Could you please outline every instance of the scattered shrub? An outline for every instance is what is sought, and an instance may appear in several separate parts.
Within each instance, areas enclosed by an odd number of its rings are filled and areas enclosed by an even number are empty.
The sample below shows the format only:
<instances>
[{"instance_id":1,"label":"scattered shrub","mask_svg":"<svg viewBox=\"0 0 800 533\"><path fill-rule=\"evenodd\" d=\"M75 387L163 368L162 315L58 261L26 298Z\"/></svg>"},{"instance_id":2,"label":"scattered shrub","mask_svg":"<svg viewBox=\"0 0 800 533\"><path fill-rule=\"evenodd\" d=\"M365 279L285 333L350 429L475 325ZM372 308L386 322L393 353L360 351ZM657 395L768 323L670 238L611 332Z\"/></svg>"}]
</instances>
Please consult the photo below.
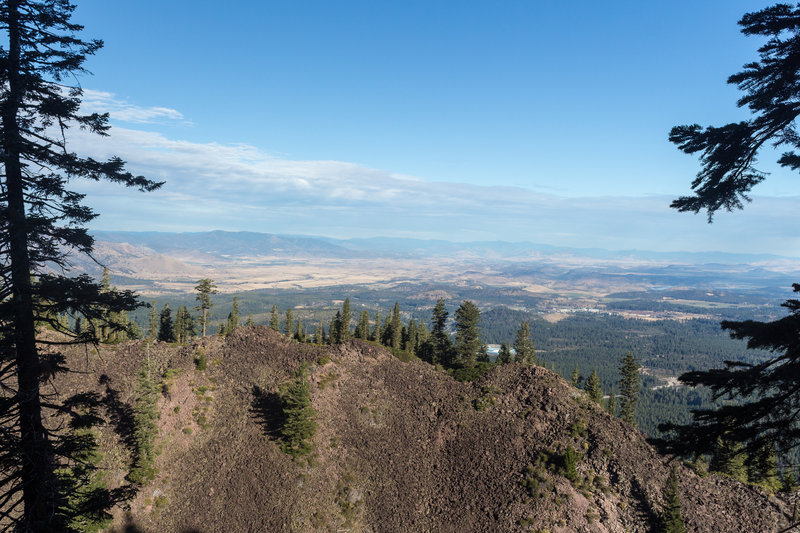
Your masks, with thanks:
<instances>
[{"instance_id":1,"label":"scattered shrub","mask_svg":"<svg viewBox=\"0 0 800 533\"><path fill-rule=\"evenodd\" d=\"M196 360L195 358L196 369L199 371L205 371L207 368L207 362L205 354L203 350L198 350Z\"/></svg>"},{"instance_id":2,"label":"scattered shrub","mask_svg":"<svg viewBox=\"0 0 800 533\"><path fill-rule=\"evenodd\" d=\"M494 366L494 363L478 362L474 366L455 368L450 370L449 372L457 381L466 382L476 381L479 378L490 369Z\"/></svg>"},{"instance_id":3,"label":"scattered shrub","mask_svg":"<svg viewBox=\"0 0 800 533\"><path fill-rule=\"evenodd\" d=\"M483 411L496 404L496 399L494 395L498 392L494 387L488 386L482 388L481 396L474 401L474 406L477 411Z\"/></svg>"},{"instance_id":4,"label":"scattered shrub","mask_svg":"<svg viewBox=\"0 0 800 533\"><path fill-rule=\"evenodd\" d=\"M330 372L322 377L318 384L319 389L323 390L330 384L339 378L338 374L334 372Z\"/></svg>"},{"instance_id":5,"label":"scattered shrub","mask_svg":"<svg viewBox=\"0 0 800 533\"><path fill-rule=\"evenodd\" d=\"M578 453L569 444L563 456L563 473L566 478L573 482L578 481L578 476L576 468L579 457Z\"/></svg>"}]
</instances>

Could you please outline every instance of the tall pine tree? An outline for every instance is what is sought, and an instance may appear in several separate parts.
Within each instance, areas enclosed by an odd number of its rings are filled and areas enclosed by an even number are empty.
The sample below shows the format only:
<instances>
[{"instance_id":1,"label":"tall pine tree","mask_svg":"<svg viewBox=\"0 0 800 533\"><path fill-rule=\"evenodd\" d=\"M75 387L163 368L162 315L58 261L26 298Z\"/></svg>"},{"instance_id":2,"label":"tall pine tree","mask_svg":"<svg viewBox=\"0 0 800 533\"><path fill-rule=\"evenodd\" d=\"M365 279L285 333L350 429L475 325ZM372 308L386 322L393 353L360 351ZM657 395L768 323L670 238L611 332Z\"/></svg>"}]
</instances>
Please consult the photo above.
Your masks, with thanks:
<instances>
[{"instance_id":1,"label":"tall pine tree","mask_svg":"<svg viewBox=\"0 0 800 533\"><path fill-rule=\"evenodd\" d=\"M620 372L620 379L619 383L621 396L620 401L620 417L631 425L636 425L635 415L639 399L641 378L639 372L640 367L632 353L627 353L621 361Z\"/></svg>"},{"instance_id":2,"label":"tall pine tree","mask_svg":"<svg viewBox=\"0 0 800 533\"><path fill-rule=\"evenodd\" d=\"M207 277L198 281L198 283L195 288L196 292L196 300L198 303L197 310L201 312L200 323L201 321L201 333L204 338L206 335L206 329L208 321L208 312L214 306L210 296L217 293L217 287L213 281Z\"/></svg>"},{"instance_id":3,"label":"tall pine tree","mask_svg":"<svg viewBox=\"0 0 800 533\"><path fill-rule=\"evenodd\" d=\"M166 342L175 342L173 321L170 308L167 302L162 309L160 316L158 338L159 341Z\"/></svg>"},{"instance_id":4,"label":"tall pine tree","mask_svg":"<svg viewBox=\"0 0 800 533\"><path fill-rule=\"evenodd\" d=\"M677 468L673 466L663 491L664 504L660 518L660 524L659 533L685 533L686 531L681 511L680 490Z\"/></svg>"},{"instance_id":5,"label":"tall pine tree","mask_svg":"<svg viewBox=\"0 0 800 533\"><path fill-rule=\"evenodd\" d=\"M401 348L402 334L402 325L398 302L396 301L394 305L389 325L389 331L387 334L388 345L394 349L398 350Z\"/></svg>"},{"instance_id":6,"label":"tall pine tree","mask_svg":"<svg viewBox=\"0 0 800 533\"><path fill-rule=\"evenodd\" d=\"M369 314L367 310L363 310L360 315L358 323L355 334L355 338L366 340L369 338Z\"/></svg>"},{"instance_id":7,"label":"tall pine tree","mask_svg":"<svg viewBox=\"0 0 800 533\"><path fill-rule=\"evenodd\" d=\"M516 352L516 361L526 364L535 364L536 360L534 346L530 336L530 324L527 320L520 324L520 328L518 329L513 347Z\"/></svg>"},{"instance_id":8,"label":"tall pine tree","mask_svg":"<svg viewBox=\"0 0 800 533\"><path fill-rule=\"evenodd\" d=\"M480 311L473 302L464 300L455 313L456 343L455 347L456 353L456 360L457 364L463 367L473 367L481 354L483 346L479 333Z\"/></svg>"},{"instance_id":9,"label":"tall pine tree","mask_svg":"<svg viewBox=\"0 0 800 533\"><path fill-rule=\"evenodd\" d=\"M280 320L277 305L273 304L269 325L270 328L277 332L281 331L280 330Z\"/></svg>"},{"instance_id":10,"label":"tall pine tree","mask_svg":"<svg viewBox=\"0 0 800 533\"><path fill-rule=\"evenodd\" d=\"M350 339L351 335L350 327L352 315L349 297L345 299L342 308L340 322L339 341L342 342Z\"/></svg>"},{"instance_id":11,"label":"tall pine tree","mask_svg":"<svg viewBox=\"0 0 800 533\"><path fill-rule=\"evenodd\" d=\"M507 344L503 343L501 345L498 353L497 362L501 364L506 364L512 362L512 355L510 350Z\"/></svg>"},{"instance_id":12,"label":"tall pine tree","mask_svg":"<svg viewBox=\"0 0 800 533\"><path fill-rule=\"evenodd\" d=\"M447 330L447 325L448 313L444 299L439 299L434 307L432 312L431 331L422 350L422 355L425 360L432 364L441 364L448 367L453 365L455 357L455 352Z\"/></svg>"},{"instance_id":13,"label":"tall pine tree","mask_svg":"<svg viewBox=\"0 0 800 533\"><path fill-rule=\"evenodd\" d=\"M586 381L584 388L590 399L600 405L603 396L602 385L596 369L594 369Z\"/></svg>"},{"instance_id":14,"label":"tall pine tree","mask_svg":"<svg viewBox=\"0 0 800 533\"><path fill-rule=\"evenodd\" d=\"M0 388L4 391L0 409L0 461L2 465L0 522L15 523L16 530L58 530L64 517L57 511L59 489L54 472L67 448L56 445L63 437L47 431L42 420L67 411L53 395L43 399L41 387L48 387L53 373L64 368L62 355L42 353L37 347L37 322L60 328L55 317L64 312L82 316L84 323L103 323L109 312L130 311L138 305L131 292L105 291L88 276L69 277L71 253L91 254L94 242L84 226L97 216L92 210L81 203L85 195L66 188L77 180L109 181L150 191L161 185L125 171L123 160L114 157L105 162L76 154L67 143L74 127L96 134L108 133L108 115L81 113L82 90L77 79L84 73L83 62L102 47L102 41L82 39L82 27L70 21L75 7L69 1L9 0L0 3L0 79L3 85L0 94L0 147L2 166L0 181ZM96 328L88 328L75 341L98 340ZM11 515L2 516L9 507L17 510ZM65 336L73 333L64 327Z\"/></svg>"},{"instance_id":15,"label":"tall pine tree","mask_svg":"<svg viewBox=\"0 0 800 533\"><path fill-rule=\"evenodd\" d=\"M291 338L293 334L294 322L294 315L292 309L288 308L285 315L284 333L287 337Z\"/></svg>"}]
</instances>

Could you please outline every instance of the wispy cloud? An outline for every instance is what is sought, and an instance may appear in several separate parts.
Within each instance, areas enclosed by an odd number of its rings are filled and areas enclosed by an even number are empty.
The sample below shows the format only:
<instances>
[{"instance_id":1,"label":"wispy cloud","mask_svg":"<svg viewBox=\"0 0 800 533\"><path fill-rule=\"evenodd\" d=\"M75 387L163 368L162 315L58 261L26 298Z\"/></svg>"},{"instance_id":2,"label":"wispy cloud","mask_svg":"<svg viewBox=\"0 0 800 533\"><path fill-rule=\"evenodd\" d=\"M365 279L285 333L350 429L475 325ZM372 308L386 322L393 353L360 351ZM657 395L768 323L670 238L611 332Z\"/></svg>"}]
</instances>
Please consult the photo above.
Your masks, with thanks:
<instances>
[{"instance_id":1,"label":"wispy cloud","mask_svg":"<svg viewBox=\"0 0 800 533\"><path fill-rule=\"evenodd\" d=\"M199 143L174 139L157 132L115 126L108 137L100 139L83 132L74 132L72 149L97 157L119 156L128 161L130 170L167 183L163 190L141 197L108 183L83 183L78 185L98 212L102 213L97 228L160 230L244 229L278 233L302 233L335 236L414 236L460 240L497 239L530 241L562 245L619 249L748 251L800 256L800 239L795 228L800 227L800 198L758 198L742 212L719 215L713 225L706 224L704 217L679 214L668 208L670 197L613 197L567 198L516 187L429 181L343 161L304 161L278 157L248 144ZM140 124L162 119L183 120L180 112L163 108L136 108L107 93L87 90L87 104ZM537 181L547 181L549 176L536 176Z\"/></svg>"},{"instance_id":2,"label":"wispy cloud","mask_svg":"<svg viewBox=\"0 0 800 533\"><path fill-rule=\"evenodd\" d=\"M110 93L96 90L84 89L83 94L82 110L89 113L97 112L102 113L108 112L111 118L117 121L139 124L153 123L164 121L180 121L185 124L190 124L178 110L164 107L141 107L122 100Z\"/></svg>"}]
</instances>

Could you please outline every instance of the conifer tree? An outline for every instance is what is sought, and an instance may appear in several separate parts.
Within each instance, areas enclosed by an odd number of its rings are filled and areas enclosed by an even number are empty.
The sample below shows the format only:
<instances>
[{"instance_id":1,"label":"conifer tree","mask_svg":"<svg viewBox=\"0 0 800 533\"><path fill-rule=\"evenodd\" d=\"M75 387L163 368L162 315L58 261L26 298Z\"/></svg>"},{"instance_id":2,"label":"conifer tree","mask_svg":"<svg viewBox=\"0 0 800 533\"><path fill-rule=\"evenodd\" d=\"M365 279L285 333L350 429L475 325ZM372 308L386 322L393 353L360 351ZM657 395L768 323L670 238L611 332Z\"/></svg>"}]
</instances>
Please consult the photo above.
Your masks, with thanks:
<instances>
[{"instance_id":1,"label":"conifer tree","mask_svg":"<svg viewBox=\"0 0 800 533\"><path fill-rule=\"evenodd\" d=\"M329 325L327 339L327 343L331 345L335 344L338 337L338 328L339 330L338 322L339 318L335 315L331 317ZM337 310L337 315L339 312Z\"/></svg>"},{"instance_id":2,"label":"conifer tree","mask_svg":"<svg viewBox=\"0 0 800 533\"><path fill-rule=\"evenodd\" d=\"M206 329L208 321L208 312L213 306L211 299L211 294L218 294L217 287L212 279L205 278L198 281L198 283L195 288L197 292L196 299L198 302L197 310L201 312L201 316L200 319L202 336L206 337Z\"/></svg>"},{"instance_id":3,"label":"conifer tree","mask_svg":"<svg viewBox=\"0 0 800 533\"><path fill-rule=\"evenodd\" d=\"M672 128L668 138L683 152L699 156L701 168L691 183L694 195L681 197L672 202L671 207L696 213L705 208L710 223L716 211L740 209L750 200L749 194L754 186L767 178L768 173L756 168L763 148L778 154L777 164L792 171L800 170L800 138L797 134L799 85L796 67L800 61L800 6L783 3L745 14L739 22L742 34L759 37L758 60L746 62L741 71L728 77L728 83L736 85L743 93L737 105L750 111L750 117L720 126L683 125ZM682 382L691 386L703 385L711 389L713 399L726 398L734 400L714 409L698 409L693 412L693 423L684 425L665 424L658 429L670 433L666 451L683 454L693 450L704 452L726 431L737 441L746 443L752 453L762 442L771 441L781 449L790 449L800 444L800 428L796 422L796 414L800 408L800 390L796 385L800 367L800 301L792 298L783 304L789 311L789 315L770 322L748 320L739 322L725 321L721 325L734 339L746 339L748 348L771 351L773 355L754 364L726 360L724 368L689 372L679 377ZM794 292L800 292L800 284L793 284Z\"/></svg>"},{"instance_id":4,"label":"conifer tree","mask_svg":"<svg viewBox=\"0 0 800 533\"><path fill-rule=\"evenodd\" d=\"M106 342L109 337L109 329L107 323L110 317L108 311L102 309L102 318L99 330L99 337L102 342ZM111 292L111 276L108 268L104 266L100 284L102 293L107 293Z\"/></svg>"},{"instance_id":5,"label":"conifer tree","mask_svg":"<svg viewBox=\"0 0 800 533\"><path fill-rule=\"evenodd\" d=\"M231 334L238 327L239 321L239 316L238 297L234 296L232 304L232 309L228 316L226 324L226 334Z\"/></svg>"},{"instance_id":6,"label":"conifer tree","mask_svg":"<svg viewBox=\"0 0 800 533\"><path fill-rule=\"evenodd\" d=\"M160 316L158 335L158 340L164 342L175 342L173 320L171 314L171 310L167 302L162 309Z\"/></svg>"},{"instance_id":7,"label":"conifer tree","mask_svg":"<svg viewBox=\"0 0 800 533\"><path fill-rule=\"evenodd\" d=\"M774 446L771 441L764 441L749 455L748 468L748 478L749 482L760 486L769 492L777 492L781 485L778 475L777 462L777 456Z\"/></svg>"},{"instance_id":8,"label":"conifer tree","mask_svg":"<svg viewBox=\"0 0 800 533\"><path fill-rule=\"evenodd\" d=\"M616 416L616 405L615 394L613 385L610 390L609 395L606 406L606 411L612 416Z\"/></svg>"},{"instance_id":9,"label":"conifer tree","mask_svg":"<svg viewBox=\"0 0 800 533\"><path fill-rule=\"evenodd\" d=\"M417 323L417 328L415 344L415 353L420 353L422 347L427 341L429 336L429 332L424 320Z\"/></svg>"},{"instance_id":10,"label":"conifer tree","mask_svg":"<svg viewBox=\"0 0 800 533\"><path fill-rule=\"evenodd\" d=\"M513 347L516 352L516 361L525 364L535 364L536 360L534 346L533 342L530 337L530 323L527 321L523 321L518 329Z\"/></svg>"},{"instance_id":11,"label":"conifer tree","mask_svg":"<svg viewBox=\"0 0 800 533\"><path fill-rule=\"evenodd\" d=\"M305 329L302 321L299 317L296 321L294 338L299 342L306 342Z\"/></svg>"},{"instance_id":12,"label":"conifer tree","mask_svg":"<svg viewBox=\"0 0 800 533\"><path fill-rule=\"evenodd\" d=\"M350 327L352 318L350 301L348 296L345 300L342 307L339 329L339 342L343 342L347 340L351 337Z\"/></svg>"},{"instance_id":13,"label":"conifer tree","mask_svg":"<svg viewBox=\"0 0 800 533\"><path fill-rule=\"evenodd\" d=\"M375 324L371 335L370 340L374 342L381 342L383 336L381 322L380 312L376 311L375 320Z\"/></svg>"},{"instance_id":14,"label":"conifer tree","mask_svg":"<svg viewBox=\"0 0 800 533\"><path fill-rule=\"evenodd\" d=\"M781 492L789 494L793 493L798 489L798 484L792 472L789 471L784 474L781 485Z\"/></svg>"},{"instance_id":15,"label":"conifer tree","mask_svg":"<svg viewBox=\"0 0 800 533\"><path fill-rule=\"evenodd\" d=\"M416 349L417 327L415 320L412 318L409 322L408 326L405 330L405 335L403 341L403 349L407 352L412 355L416 355Z\"/></svg>"},{"instance_id":16,"label":"conifer tree","mask_svg":"<svg viewBox=\"0 0 800 533\"><path fill-rule=\"evenodd\" d=\"M366 340L369 338L369 314L367 310L362 310L359 319L355 334L355 338Z\"/></svg>"},{"instance_id":17,"label":"conifer tree","mask_svg":"<svg viewBox=\"0 0 800 533\"><path fill-rule=\"evenodd\" d=\"M311 405L307 370L301 366L289 382L281 387L280 395L282 406L283 423L280 429L281 438L283 442L281 447L284 452L295 457L309 454L313 449L312 439L316 431L315 411Z\"/></svg>"},{"instance_id":18,"label":"conifer tree","mask_svg":"<svg viewBox=\"0 0 800 533\"><path fill-rule=\"evenodd\" d=\"M480 312L477 306L473 302L464 300L455 313L456 343L455 342L456 359L456 363L463 367L470 367L474 366L479 356L483 346L479 332Z\"/></svg>"},{"instance_id":19,"label":"conifer tree","mask_svg":"<svg viewBox=\"0 0 800 533\"><path fill-rule=\"evenodd\" d=\"M138 305L131 291L104 291L87 275L69 278L71 253L91 254L95 242L84 227L97 215L81 202L85 195L66 189L74 180L109 181L147 191L161 185L126 171L122 160L115 157L105 161L77 155L67 141L75 127L102 136L109 130L108 115L81 113L82 90L77 79L85 73L84 60L102 47L102 41L82 39L82 27L70 21L75 6L68 1L11 0L0 3L0 78L3 87L0 93L0 227L0 388L3 392L0 447L0 488L3 504L0 521L21 530L59 529L56 497L59 491L53 474L62 448L56 445L63 437L46 429L43 420L66 410L58 401L43 397L42 388L51 386L53 373L65 370L60 353L41 354L36 344L37 322L44 321L54 328L59 326L52 317L64 312L83 316L84 324L103 323L107 312L131 311ZM98 341L94 328L85 328L82 337L63 342ZM13 516L4 515L8 505L15 510Z\"/></svg>"},{"instance_id":20,"label":"conifer tree","mask_svg":"<svg viewBox=\"0 0 800 533\"><path fill-rule=\"evenodd\" d=\"M659 533L686 533L686 530L681 512L680 489L677 468L673 466L663 491L664 504L660 519L660 526Z\"/></svg>"},{"instance_id":21,"label":"conifer tree","mask_svg":"<svg viewBox=\"0 0 800 533\"><path fill-rule=\"evenodd\" d=\"M394 305L389 326L388 341L388 345L394 349L400 349L402 340L402 325L398 302L396 301Z\"/></svg>"},{"instance_id":22,"label":"conifer tree","mask_svg":"<svg viewBox=\"0 0 800 533\"><path fill-rule=\"evenodd\" d=\"M339 344L342 340L342 331L343 327L342 322L342 315L340 310L338 310L332 319L330 326L330 339L331 344Z\"/></svg>"},{"instance_id":23,"label":"conifer tree","mask_svg":"<svg viewBox=\"0 0 800 533\"><path fill-rule=\"evenodd\" d=\"M154 463L156 452L155 442L158 432L157 422L159 418L157 403L159 396L158 382L155 369L148 355L143 364L138 374L135 395L133 440L135 445L133 466L128 477L134 483L142 484L153 478L155 474Z\"/></svg>"},{"instance_id":24,"label":"conifer tree","mask_svg":"<svg viewBox=\"0 0 800 533\"><path fill-rule=\"evenodd\" d=\"M599 404L600 404L603 396L602 385L595 368L593 371L587 379L585 383L584 389L591 400Z\"/></svg>"},{"instance_id":25,"label":"conifer tree","mask_svg":"<svg viewBox=\"0 0 800 533\"><path fill-rule=\"evenodd\" d=\"M284 333L287 337L291 338L293 334L294 322L294 317L292 309L288 308L285 315Z\"/></svg>"},{"instance_id":26,"label":"conifer tree","mask_svg":"<svg viewBox=\"0 0 800 533\"><path fill-rule=\"evenodd\" d=\"M477 359L478 362L487 363L491 362L488 351L488 347L486 344L482 344L478 354Z\"/></svg>"},{"instance_id":27,"label":"conifer tree","mask_svg":"<svg viewBox=\"0 0 800 533\"><path fill-rule=\"evenodd\" d=\"M315 332L314 341L315 344L321 345L325 344L324 327L321 319L318 324Z\"/></svg>"},{"instance_id":28,"label":"conifer tree","mask_svg":"<svg viewBox=\"0 0 800 533\"><path fill-rule=\"evenodd\" d=\"M196 334L195 330L193 317L186 306L182 305L176 313L176 317L174 321L174 332L173 336L178 343L185 343Z\"/></svg>"},{"instance_id":29,"label":"conifer tree","mask_svg":"<svg viewBox=\"0 0 800 533\"><path fill-rule=\"evenodd\" d=\"M744 483L748 481L746 463L747 455L741 443L731 439L728 435L718 437L716 444L716 448L709 466L711 471L720 473L731 477Z\"/></svg>"},{"instance_id":30,"label":"conifer tree","mask_svg":"<svg viewBox=\"0 0 800 533\"><path fill-rule=\"evenodd\" d=\"M572 386L578 388L582 379L580 375L578 364L576 364L570 378L570 382Z\"/></svg>"},{"instance_id":31,"label":"conifer tree","mask_svg":"<svg viewBox=\"0 0 800 533\"><path fill-rule=\"evenodd\" d=\"M497 362L501 364L509 364L512 360L512 355L510 350L507 344L503 343L500 348L498 353Z\"/></svg>"},{"instance_id":32,"label":"conifer tree","mask_svg":"<svg viewBox=\"0 0 800 533\"><path fill-rule=\"evenodd\" d=\"M578 454L572 446L568 445L563 456L563 460L564 476L568 479L573 482L577 481L578 477L577 468L577 463L579 458Z\"/></svg>"},{"instance_id":33,"label":"conifer tree","mask_svg":"<svg viewBox=\"0 0 800 533\"><path fill-rule=\"evenodd\" d=\"M640 366L631 352L622 358L620 369L620 391L621 395L620 404L620 417L625 421L634 426L636 425L635 417L640 391L640 382L641 380L639 372Z\"/></svg>"},{"instance_id":34,"label":"conifer tree","mask_svg":"<svg viewBox=\"0 0 800 533\"><path fill-rule=\"evenodd\" d=\"M254 318L252 313L249 313L245 325L248 327L255 325Z\"/></svg>"},{"instance_id":35,"label":"conifer tree","mask_svg":"<svg viewBox=\"0 0 800 533\"><path fill-rule=\"evenodd\" d=\"M385 346L391 346L392 335L391 324L391 315L387 315L384 319L381 330L382 332L381 344Z\"/></svg>"},{"instance_id":36,"label":"conifer tree","mask_svg":"<svg viewBox=\"0 0 800 533\"><path fill-rule=\"evenodd\" d=\"M423 349L425 359L432 364L441 364L447 367L452 366L455 356L455 352L451 341L446 329L448 314L444 299L439 299L434 307L432 312L431 331Z\"/></svg>"},{"instance_id":37,"label":"conifer tree","mask_svg":"<svg viewBox=\"0 0 800 533\"><path fill-rule=\"evenodd\" d=\"M277 332L280 332L280 320L277 305L273 304L269 326L272 329Z\"/></svg>"},{"instance_id":38,"label":"conifer tree","mask_svg":"<svg viewBox=\"0 0 800 533\"><path fill-rule=\"evenodd\" d=\"M147 339L153 341L158 340L158 333L160 324L159 321L159 315L157 309L157 303L154 299L149 306L148 321L148 328Z\"/></svg>"}]
</instances>

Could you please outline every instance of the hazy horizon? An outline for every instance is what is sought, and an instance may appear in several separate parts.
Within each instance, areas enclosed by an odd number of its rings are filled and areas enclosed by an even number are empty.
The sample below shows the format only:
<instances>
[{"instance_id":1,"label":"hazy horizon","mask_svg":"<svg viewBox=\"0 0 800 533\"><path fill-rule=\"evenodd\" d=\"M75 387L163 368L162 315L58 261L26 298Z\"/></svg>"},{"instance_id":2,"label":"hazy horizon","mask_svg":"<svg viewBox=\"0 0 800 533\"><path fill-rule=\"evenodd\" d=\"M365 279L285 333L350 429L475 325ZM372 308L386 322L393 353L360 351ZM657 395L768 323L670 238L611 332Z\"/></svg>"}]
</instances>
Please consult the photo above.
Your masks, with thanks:
<instances>
[{"instance_id":1,"label":"hazy horizon","mask_svg":"<svg viewBox=\"0 0 800 533\"><path fill-rule=\"evenodd\" d=\"M800 257L798 194L795 173L775 166L773 154L764 153L760 167L771 176L753 190L753 200L743 211L718 213L710 226L702 214L680 214L667 207L674 198L687 194L700 164L666 141L670 127L682 123L721 124L746 117L725 79L755 57L759 39L741 36L736 23L744 13L758 8L749 2L677 2L633 10L625 3L587 3L574 7L517 2L453 6L421 2L379 6L360 2L284 4L247 3L222 12L209 6L178 0L167 5L148 0L131 4L86 0L79 5L74 18L86 26L86 35L105 39L105 49L86 66L97 75L83 79L85 110L109 112L114 128L104 140L73 130L71 148L98 157L119 154L134 172L167 182L162 190L144 196L103 183L74 183L100 215L91 227L107 230L205 231L215 229L315 235L337 238L399 237L461 241L527 241L558 246L628 250L752 253ZM137 31L144 24L153 30L145 41Z\"/></svg>"}]
</instances>

